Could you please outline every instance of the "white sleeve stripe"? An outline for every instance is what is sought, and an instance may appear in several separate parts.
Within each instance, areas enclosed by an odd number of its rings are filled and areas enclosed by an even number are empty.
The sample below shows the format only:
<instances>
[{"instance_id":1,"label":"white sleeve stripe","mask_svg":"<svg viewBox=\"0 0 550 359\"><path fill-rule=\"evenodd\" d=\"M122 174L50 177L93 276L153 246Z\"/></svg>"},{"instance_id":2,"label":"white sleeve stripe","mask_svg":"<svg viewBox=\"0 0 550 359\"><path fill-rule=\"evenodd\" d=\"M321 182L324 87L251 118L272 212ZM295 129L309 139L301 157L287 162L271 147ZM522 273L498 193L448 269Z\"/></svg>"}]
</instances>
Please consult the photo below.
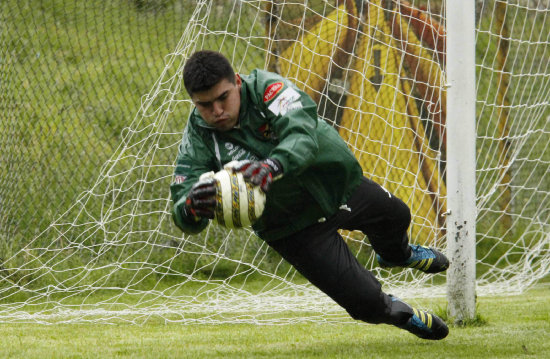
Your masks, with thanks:
<instances>
[{"instance_id":1,"label":"white sleeve stripe","mask_svg":"<svg viewBox=\"0 0 550 359\"><path fill-rule=\"evenodd\" d=\"M220 168L222 167L220 151L219 150L219 145L216 136L214 132L212 132L212 137L214 142L216 158L217 158Z\"/></svg>"}]
</instances>

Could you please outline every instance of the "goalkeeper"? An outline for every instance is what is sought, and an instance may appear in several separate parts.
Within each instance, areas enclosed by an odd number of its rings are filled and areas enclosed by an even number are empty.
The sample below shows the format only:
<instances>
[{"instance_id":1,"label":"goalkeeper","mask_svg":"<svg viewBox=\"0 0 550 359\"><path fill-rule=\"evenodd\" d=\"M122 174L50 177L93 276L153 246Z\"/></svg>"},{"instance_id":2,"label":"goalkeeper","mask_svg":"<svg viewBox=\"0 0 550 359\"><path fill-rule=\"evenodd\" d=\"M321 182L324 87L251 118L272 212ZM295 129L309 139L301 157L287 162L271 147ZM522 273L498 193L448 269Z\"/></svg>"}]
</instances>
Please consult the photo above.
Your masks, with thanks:
<instances>
[{"instance_id":1,"label":"goalkeeper","mask_svg":"<svg viewBox=\"0 0 550 359\"><path fill-rule=\"evenodd\" d=\"M202 173L221 170L227 162L239 161L236 170L242 172L246 180L261 187L266 194L264 214L253 224L254 231L307 279L344 308L352 318L370 323L386 323L406 330L424 339L442 340L449 333L446 324L437 316L414 308L396 297L384 293L378 280L358 262L339 233L338 229L359 230L366 234L382 267L412 267L428 273L437 273L447 269L449 262L443 254L432 248L409 244L407 232L411 219L410 211L406 204L376 183L363 176L361 167L336 130L318 117L316 105L312 99L286 79L276 74L256 69L248 75L236 74L227 59L218 52L203 50L194 53L185 63L183 77L185 87L195 107L188 120L180 146L171 190L174 222L184 233L200 233L214 217L215 191L213 180L198 180Z\"/></svg>"}]
</instances>

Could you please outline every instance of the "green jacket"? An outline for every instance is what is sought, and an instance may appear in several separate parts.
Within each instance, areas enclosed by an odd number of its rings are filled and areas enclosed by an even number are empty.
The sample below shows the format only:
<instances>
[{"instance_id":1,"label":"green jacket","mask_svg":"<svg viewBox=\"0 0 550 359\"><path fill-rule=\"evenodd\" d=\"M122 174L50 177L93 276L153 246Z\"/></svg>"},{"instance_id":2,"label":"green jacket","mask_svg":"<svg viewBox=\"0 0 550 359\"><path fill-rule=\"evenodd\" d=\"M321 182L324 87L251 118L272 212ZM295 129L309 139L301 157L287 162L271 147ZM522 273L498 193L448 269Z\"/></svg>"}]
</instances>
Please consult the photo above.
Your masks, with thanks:
<instances>
[{"instance_id":1,"label":"green jacket","mask_svg":"<svg viewBox=\"0 0 550 359\"><path fill-rule=\"evenodd\" d=\"M249 76L242 76L241 103L238 126L226 132L217 131L205 123L195 108L190 115L179 149L175 171L174 181L171 186L171 194L173 201L173 218L176 225L185 233L200 233L210 221L206 219L195 222L184 217L182 211L188 191L204 172L217 171L232 160L260 160L269 157L279 160L284 170L284 176L273 183L267 195L265 209L259 220L252 227L260 238L270 241L285 237L331 216L347 201L360 182L362 175L362 169L352 153L334 128L318 117L316 104L307 94L299 90L289 81L276 74L260 70L253 70Z\"/></svg>"}]
</instances>

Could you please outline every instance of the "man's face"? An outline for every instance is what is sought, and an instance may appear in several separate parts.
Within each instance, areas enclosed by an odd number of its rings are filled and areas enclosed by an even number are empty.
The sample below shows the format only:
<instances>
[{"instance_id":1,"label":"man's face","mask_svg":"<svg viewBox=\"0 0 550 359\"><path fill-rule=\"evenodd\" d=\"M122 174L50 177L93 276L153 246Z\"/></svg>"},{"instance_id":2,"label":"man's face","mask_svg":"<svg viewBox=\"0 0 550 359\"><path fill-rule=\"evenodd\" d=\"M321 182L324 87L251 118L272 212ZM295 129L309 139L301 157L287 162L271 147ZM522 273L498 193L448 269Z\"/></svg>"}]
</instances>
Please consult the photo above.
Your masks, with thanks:
<instances>
[{"instance_id":1,"label":"man's face","mask_svg":"<svg viewBox=\"0 0 550 359\"><path fill-rule=\"evenodd\" d=\"M210 89L194 93L191 98L198 111L205 122L220 131L227 131L233 128L238 122L240 107L240 93L242 82L240 77L237 73L235 76L235 85L226 79L223 79Z\"/></svg>"}]
</instances>

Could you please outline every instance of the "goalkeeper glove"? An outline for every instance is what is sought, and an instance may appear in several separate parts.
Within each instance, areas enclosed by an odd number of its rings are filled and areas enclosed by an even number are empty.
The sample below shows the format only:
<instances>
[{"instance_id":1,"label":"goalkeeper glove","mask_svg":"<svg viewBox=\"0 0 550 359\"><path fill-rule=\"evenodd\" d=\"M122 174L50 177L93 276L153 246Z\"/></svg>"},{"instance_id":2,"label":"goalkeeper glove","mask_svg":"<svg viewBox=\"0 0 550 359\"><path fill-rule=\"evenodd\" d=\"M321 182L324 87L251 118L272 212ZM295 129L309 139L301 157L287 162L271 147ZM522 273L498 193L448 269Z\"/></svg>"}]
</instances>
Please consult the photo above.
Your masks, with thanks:
<instances>
[{"instance_id":1,"label":"goalkeeper glove","mask_svg":"<svg viewBox=\"0 0 550 359\"><path fill-rule=\"evenodd\" d=\"M247 160L239 162L233 169L238 172L242 172L245 179L253 185L258 186L265 192L269 191L270 188L273 181L282 177L283 173L282 165L277 159L268 158L262 161L251 161Z\"/></svg>"},{"instance_id":2,"label":"goalkeeper glove","mask_svg":"<svg viewBox=\"0 0 550 359\"><path fill-rule=\"evenodd\" d=\"M192 186L187 196L183 209L184 213L187 218L192 218L196 221L200 220L200 218L207 218L212 219L214 218L216 202L215 198L216 192L216 182L213 177L208 179L200 180Z\"/></svg>"}]
</instances>

